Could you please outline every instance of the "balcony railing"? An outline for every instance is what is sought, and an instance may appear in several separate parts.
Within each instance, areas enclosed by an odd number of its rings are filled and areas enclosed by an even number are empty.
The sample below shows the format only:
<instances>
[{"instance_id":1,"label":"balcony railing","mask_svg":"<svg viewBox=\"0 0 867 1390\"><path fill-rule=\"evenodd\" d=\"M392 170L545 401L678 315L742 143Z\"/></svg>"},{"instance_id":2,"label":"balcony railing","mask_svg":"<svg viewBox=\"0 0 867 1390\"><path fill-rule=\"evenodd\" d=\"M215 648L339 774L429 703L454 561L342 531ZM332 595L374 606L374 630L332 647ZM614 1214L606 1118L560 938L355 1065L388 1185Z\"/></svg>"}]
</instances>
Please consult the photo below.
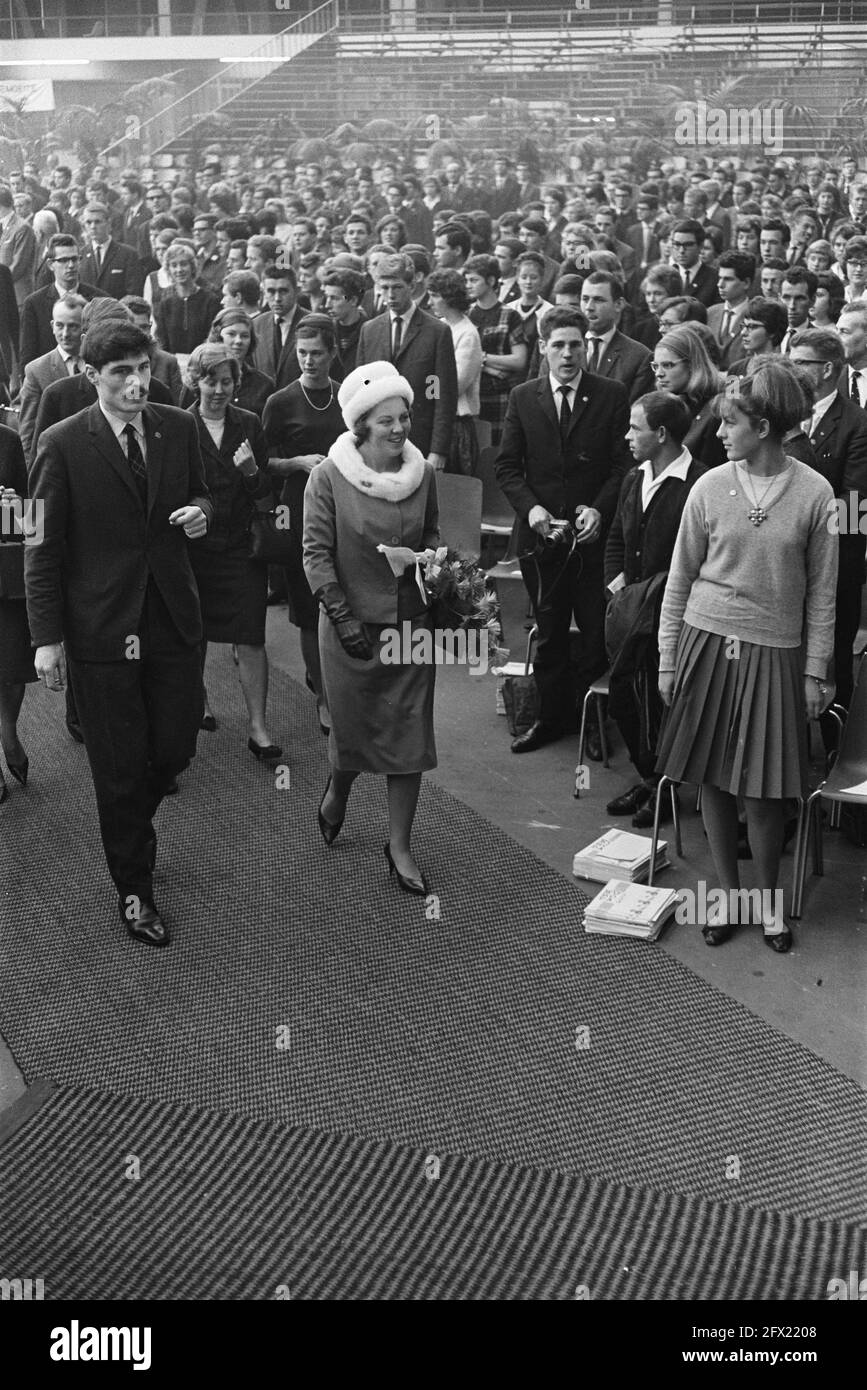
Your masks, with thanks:
<instances>
[{"instance_id":1,"label":"balcony railing","mask_svg":"<svg viewBox=\"0 0 867 1390\"><path fill-rule=\"evenodd\" d=\"M238 62L227 65L213 76L174 101L139 126L136 134L143 151L152 154L165 146L239 96L250 87L322 37L336 29L339 15L338 0L326 0L323 4L303 16ZM102 159L124 144L125 136L100 152Z\"/></svg>"},{"instance_id":2,"label":"balcony railing","mask_svg":"<svg viewBox=\"0 0 867 1390\"><path fill-rule=\"evenodd\" d=\"M396 5L393 0L353 0L341 17L341 31L349 34L484 29L579 29L583 27L626 27L659 25L832 24L867 23L866 0L703 0L639 0L617 5L580 0L558 6L536 6L530 2L507 7L487 0L454 0L451 5L436 0ZM0 0L0 40L193 36L212 34L264 35L282 33L287 15L301 6L305 0L292 0L291 8L255 0L250 6L241 0L198 12L194 0L171 0L169 15L158 15L157 0L83 0L28 1L26 16L13 0ZM298 15L293 23L300 23L308 15Z\"/></svg>"}]
</instances>

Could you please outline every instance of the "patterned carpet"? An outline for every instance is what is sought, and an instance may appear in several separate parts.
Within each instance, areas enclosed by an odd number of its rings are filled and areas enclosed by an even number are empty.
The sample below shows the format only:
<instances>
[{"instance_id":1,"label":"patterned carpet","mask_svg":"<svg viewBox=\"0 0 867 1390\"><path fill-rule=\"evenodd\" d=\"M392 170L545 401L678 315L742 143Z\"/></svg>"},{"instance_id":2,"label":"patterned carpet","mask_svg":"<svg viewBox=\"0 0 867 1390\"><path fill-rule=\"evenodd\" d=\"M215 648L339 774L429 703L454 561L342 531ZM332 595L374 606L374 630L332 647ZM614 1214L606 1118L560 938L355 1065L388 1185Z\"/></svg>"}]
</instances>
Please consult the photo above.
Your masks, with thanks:
<instances>
[{"instance_id":1,"label":"patterned carpet","mask_svg":"<svg viewBox=\"0 0 867 1390\"><path fill-rule=\"evenodd\" d=\"M866 1233L840 1223L815 1221L527 1168L242 1119L71 1088L59 1091L0 1148L0 1177L4 1195L0 1242L8 1269L41 1271L46 1299L201 1300L482 1300L607 1301L822 1300L840 1271L865 1268Z\"/></svg>"},{"instance_id":2,"label":"patterned carpet","mask_svg":"<svg viewBox=\"0 0 867 1390\"><path fill-rule=\"evenodd\" d=\"M581 891L431 782L423 787L415 849L437 896L427 904L399 893L386 872L384 786L372 777L358 782L344 832L330 852L317 837L314 812L326 778L325 743L318 734L312 700L298 685L276 674L272 684L272 728L286 746L292 788L283 790L247 753L237 677L226 652L209 669L209 687L221 728L200 738L200 755L159 817L158 899L175 928L175 942L165 954L134 944L119 926L101 855L84 752L65 735L62 702L36 690L28 695L21 737L31 753L31 787L14 795L2 812L7 890L0 908L0 1029L29 1081L45 1077L62 1088L60 1106L101 1113L90 1092L109 1092L156 1116L160 1105L218 1112L216 1127L261 1123L275 1145L326 1142L284 1128L325 1131L395 1157L406 1149L541 1173L509 1182L565 1183L563 1201L586 1201L599 1183L615 1185L611 1220L630 1202L664 1222L694 1203L736 1205L709 1217L708 1239L716 1221L749 1221L747 1208L768 1212L776 1233L789 1221L863 1224L867 1200L864 1096L858 1087L651 945L586 937L580 927ZM812 1258L837 1236L804 1237ZM575 1046L578 1027L589 1027L589 1048Z\"/></svg>"}]
</instances>

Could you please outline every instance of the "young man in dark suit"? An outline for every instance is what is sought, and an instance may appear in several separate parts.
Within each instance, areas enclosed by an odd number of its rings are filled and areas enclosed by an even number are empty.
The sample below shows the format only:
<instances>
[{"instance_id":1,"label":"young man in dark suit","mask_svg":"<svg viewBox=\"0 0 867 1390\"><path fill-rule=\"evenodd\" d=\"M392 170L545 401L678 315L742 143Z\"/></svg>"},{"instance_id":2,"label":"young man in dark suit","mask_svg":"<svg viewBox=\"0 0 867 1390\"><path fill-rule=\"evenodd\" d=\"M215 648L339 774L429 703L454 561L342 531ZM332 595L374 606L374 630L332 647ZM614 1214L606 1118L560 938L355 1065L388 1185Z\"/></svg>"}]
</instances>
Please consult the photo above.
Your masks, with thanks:
<instances>
[{"instance_id":1,"label":"young man in dark suit","mask_svg":"<svg viewBox=\"0 0 867 1390\"><path fill-rule=\"evenodd\" d=\"M672 256L681 274L682 284L681 293L697 299L706 307L719 302L717 287L717 274L714 269L701 263L699 254L704 237L704 232L700 221L685 219L675 223L671 236Z\"/></svg>"},{"instance_id":2,"label":"young man in dark suit","mask_svg":"<svg viewBox=\"0 0 867 1390\"><path fill-rule=\"evenodd\" d=\"M579 309L563 307L550 309L541 319L540 338L550 372L512 389L496 466L498 482L517 513L517 543L523 577L533 606L538 632L534 672L540 700L540 719L511 745L514 753L529 752L558 739L576 726L576 699L579 707L592 681L605 671L607 663L604 641L603 553L605 533L613 517L621 484L631 460L626 441L629 412L626 388L620 383L589 374L585 369L587 321ZM576 674L577 690L570 680L570 625L573 612L582 636ZM574 525L574 540L549 540L555 521Z\"/></svg>"},{"instance_id":3,"label":"young man in dark suit","mask_svg":"<svg viewBox=\"0 0 867 1390\"><path fill-rule=\"evenodd\" d=\"M110 214L104 204L90 202L84 210L83 223L89 247L83 258L81 268L84 279L95 286L99 292L118 299L130 294L141 295L143 286L144 276L138 253L133 247L113 239L110 234Z\"/></svg>"},{"instance_id":4,"label":"young man in dark suit","mask_svg":"<svg viewBox=\"0 0 867 1390\"><path fill-rule=\"evenodd\" d=\"M79 295L88 302L104 294L96 286L80 279L80 265L81 259L77 242L68 233L58 233L51 237L48 244L47 262L53 277L52 283L36 291L25 300L21 310L20 343L21 371L31 361L53 350L55 342L52 320L53 308L58 299L67 294Z\"/></svg>"},{"instance_id":5,"label":"young man in dark suit","mask_svg":"<svg viewBox=\"0 0 867 1390\"><path fill-rule=\"evenodd\" d=\"M595 271L587 275L582 285L580 307L588 323L586 346L588 372L619 381L625 386L630 403L653 388L652 354L648 349L620 331L618 324L625 305L623 283L608 271Z\"/></svg>"},{"instance_id":6,"label":"young man in dark suit","mask_svg":"<svg viewBox=\"0 0 867 1390\"><path fill-rule=\"evenodd\" d=\"M27 364L18 404L19 417L18 426L28 467L32 461L31 445L39 406L43 392L56 381L63 381L82 371L79 354L82 331L82 315L86 301L79 295L64 295L54 303L52 314L52 327L56 344L54 349Z\"/></svg>"},{"instance_id":7,"label":"young man in dark suit","mask_svg":"<svg viewBox=\"0 0 867 1390\"><path fill-rule=\"evenodd\" d=\"M155 947L168 944L170 934L153 901L156 842L152 818L166 791L194 754L203 705L200 653L202 630L198 593L186 546L206 533L214 511L203 474L195 422L186 411L149 405L150 342L134 324L110 320L89 329L82 349L87 373L96 390L97 404L43 434L30 478L30 498L44 509L44 537L25 557L27 601L37 674L49 690L60 692L70 675L92 773L106 861L117 891L120 916L132 936Z\"/></svg>"},{"instance_id":8,"label":"young man in dark suit","mask_svg":"<svg viewBox=\"0 0 867 1390\"><path fill-rule=\"evenodd\" d=\"M833 329L811 328L799 330L790 343L789 360L808 375L815 391L809 435L816 459L816 467L830 483L840 501L843 521L838 530L840 548L836 599L834 663L837 702L848 709L853 689L853 647L859 626L865 570L865 534L849 526L849 517L861 518L860 504L867 498L867 414L838 390L844 350L838 334ZM829 746L834 746L833 731L822 719L823 734Z\"/></svg>"},{"instance_id":9,"label":"young man in dark suit","mask_svg":"<svg viewBox=\"0 0 867 1390\"><path fill-rule=\"evenodd\" d=\"M410 439L436 469L443 469L449 454L457 407L457 378L452 333L446 324L417 308L412 297L415 269L412 260L399 253L382 259L379 271L379 284L386 300L386 311L363 324L359 338L356 358L357 366L376 361L392 361L412 387L415 396Z\"/></svg>"}]
</instances>

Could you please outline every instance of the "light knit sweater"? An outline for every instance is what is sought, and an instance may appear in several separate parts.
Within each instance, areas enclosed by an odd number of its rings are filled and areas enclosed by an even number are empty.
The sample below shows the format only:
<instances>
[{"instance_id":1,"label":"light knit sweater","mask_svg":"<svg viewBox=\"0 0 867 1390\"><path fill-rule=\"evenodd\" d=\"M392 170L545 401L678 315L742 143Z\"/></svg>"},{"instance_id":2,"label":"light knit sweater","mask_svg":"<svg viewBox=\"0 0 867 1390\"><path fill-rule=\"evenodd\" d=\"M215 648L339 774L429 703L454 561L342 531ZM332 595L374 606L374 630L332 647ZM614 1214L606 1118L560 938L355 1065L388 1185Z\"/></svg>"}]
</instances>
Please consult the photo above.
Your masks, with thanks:
<instances>
[{"instance_id":1,"label":"light knit sweater","mask_svg":"<svg viewBox=\"0 0 867 1390\"><path fill-rule=\"evenodd\" d=\"M694 484L684 507L662 606L659 632L660 670L673 671L682 622L711 633L767 647L788 648L806 646L805 674L824 679L834 643L835 601L839 544L829 525L829 506L834 506L831 486L816 470L788 456L788 466L765 492L767 481L747 474L744 465L730 462L710 470ZM755 527L747 515L753 506L751 487L767 512L767 520Z\"/></svg>"}]
</instances>

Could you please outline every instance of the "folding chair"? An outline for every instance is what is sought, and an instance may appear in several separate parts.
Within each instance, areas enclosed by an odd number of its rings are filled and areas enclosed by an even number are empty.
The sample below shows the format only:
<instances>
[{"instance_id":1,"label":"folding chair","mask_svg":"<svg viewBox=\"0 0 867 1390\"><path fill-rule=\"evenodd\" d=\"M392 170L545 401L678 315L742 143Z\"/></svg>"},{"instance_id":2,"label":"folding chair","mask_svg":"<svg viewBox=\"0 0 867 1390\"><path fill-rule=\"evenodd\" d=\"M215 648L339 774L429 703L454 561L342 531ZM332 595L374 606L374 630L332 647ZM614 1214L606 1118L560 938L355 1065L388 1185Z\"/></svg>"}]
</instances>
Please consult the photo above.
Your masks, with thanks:
<instances>
[{"instance_id":1,"label":"folding chair","mask_svg":"<svg viewBox=\"0 0 867 1390\"><path fill-rule=\"evenodd\" d=\"M796 840L792 917L801 918L806 877L807 849L812 830L813 844L813 869L815 875L823 876L822 825L817 803L824 799L831 801L835 808L844 804L867 806L867 662L861 657L848 714L842 730L837 754L830 771L822 783L802 803Z\"/></svg>"},{"instance_id":2,"label":"folding chair","mask_svg":"<svg viewBox=\"0 0 867 1390\"><path fill-rule=\"evenodd\" d=\"M509 538L512 534L515 518L514 511L499 487L494 466L497 450L492 446L481 451L477 467L477 476L482 481L482 501L481 530L483 542L491 542L495 537Z\"/></svg>"}]
</instances>

